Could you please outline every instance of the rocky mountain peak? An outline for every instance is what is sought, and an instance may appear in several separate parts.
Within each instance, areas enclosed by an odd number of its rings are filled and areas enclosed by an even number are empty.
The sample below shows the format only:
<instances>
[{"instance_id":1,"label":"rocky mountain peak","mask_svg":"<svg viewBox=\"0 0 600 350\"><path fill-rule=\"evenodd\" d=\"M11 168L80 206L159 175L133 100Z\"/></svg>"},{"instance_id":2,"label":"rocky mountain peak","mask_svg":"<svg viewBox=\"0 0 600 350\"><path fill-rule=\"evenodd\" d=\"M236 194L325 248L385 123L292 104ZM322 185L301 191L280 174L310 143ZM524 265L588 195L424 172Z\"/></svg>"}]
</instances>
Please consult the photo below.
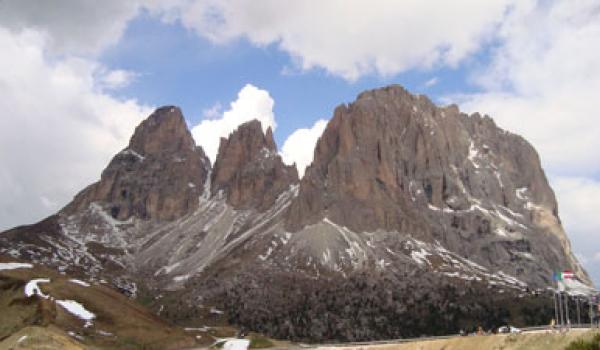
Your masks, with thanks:
<instances>
[{"instance_id":1,"label":"rocky mountain peak","mask_svg":"<svg viewBox=\"0 0 600 350\"><path fill-rule=\"evenodd\" d=\"M570 245L558 218L556 200L542 169L537 152L522 138L498 128L490 117L477 114L469 115L460 112L456 106L437 107L426 97L409 93L400 86L390 86L361 93L355 102L337 107L316 147L314 160L300 183L299 195L293 202L288 213L286 228L293 232L326 220L355 232L396 232L410 235L427 242L439 242L452 251L474 258L479 263L499 266L517 276L525 274L530 281L539 278L540 285L547 283L552 269L569 268L577 271L582 280L590 281L572 254ZM535 275L542 262L548 272L547 276ZM522 261L519 267L514 261Z\"/></svg>"},{"instance_id":2,"label":"rocky mountain peak","mask_svg":"<svg viewBox=\"0 0 600 350\"><path fill-rule=\"evenodd\" d=\"M290 185L298 182L298 176L296 168L292 166L286 166L278 154L271 127L264 133L261 124L258 120L252 120L241 125L226 139L222 137L212 176L212 191L214 195L221 191L226 193L228 202L236 208L255 208L260 211L272 206L279 194L288 189Z\"/></svg>"},{"instance_id":3,"label":"rocky mountain peak","mask_svg":"<svg viewBox=\"0 0 600 350\"><path fill-rule=\"evenodd\" d=\"M136 152L142 155L165 153L171 153L186 152L195 148L195 143L193 137L188 129L180 108L173 106L165 106L157 109L145 120L137 127L130 141L128 149Z\"/></svg>"},{"instance_id":4,"label":"rocky mountain peak","mask_svg":"<svg viewBox=\"0 0 600 350\"><path fill-rule=\"evenodd\" d=\"M90 186L78 194L74 200L63 211L70 214L85 209L91 204L98 201L115 219L124 220L133 216L143 219L173 220L193 210L197 205L210 169L210 162L200 147L196 147L195 143L179 107L168 106L159 108L137 127L127 147L116 155L102 173L100 181Z\"/></svg>"},{"instance_id":5,"label":"rocky mountain peak","mask_svg":"<svg viewBox=\"0 0 600 350\"><path fill-rule=\"evenodd\" d=\"M488 116L462 114L456 106L437 107L425 96L412 95L398 85L362 92L354 102L339 106L317 143L313 162L300 182L295 167L283 164L271 132L255 120L244 124L221 141L214 168L192 138L177 107L161 107L138 127L129 145L112 159L99 181L82 191L64 210L35 225L20 227L0 234L0 253L109 281L129 295L146 290L156 311L179 323L206 324L204 305L224 310L228 322L284 338L308 340L329 339L397 338L445 331L453 333L485 315L489 327L513 323L509 318L496 318L522 307L517 320L534 305L552 305L552 294L540 295L555 285L551 272L570 268L579 278L574 281L577 293L590 294L591 281L574 256L559 219L556 201L534 148L522 138L501 129ZM425 315L443 321L431 329L412 321ZM378 321L365 323L358 313ZM381 328L378 323L395 326Z\"/></svg>"}]
</instances>

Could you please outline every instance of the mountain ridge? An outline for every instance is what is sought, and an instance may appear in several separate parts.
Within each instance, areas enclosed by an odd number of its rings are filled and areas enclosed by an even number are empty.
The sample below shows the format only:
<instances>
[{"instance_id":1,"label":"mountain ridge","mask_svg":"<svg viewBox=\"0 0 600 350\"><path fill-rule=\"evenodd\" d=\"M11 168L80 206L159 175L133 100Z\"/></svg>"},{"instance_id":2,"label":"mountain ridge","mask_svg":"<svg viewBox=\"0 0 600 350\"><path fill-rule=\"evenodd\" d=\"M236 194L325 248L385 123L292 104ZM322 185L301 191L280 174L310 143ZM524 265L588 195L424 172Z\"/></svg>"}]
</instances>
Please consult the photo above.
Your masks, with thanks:
<instances>
[{"instance_id":1,"label":"mountain ridge","mask_svg":"<svg viewBox=\"0 0 600 350\"><path fill-rule=\"evenodd\" d=\"M490 117L462 114L456 106L437 107L426 97L413 95L398 85L362 92L353 103L338 106L316 145L313 161L300 180L295 167L283 164L269 128L264 132L258 120L245 123L221 141L214 166L193 140L178 107L161 107L137 128L128 146L113 158L96 183L83 190L59 213L37 224L16 228L0 234L0 252L66 271L76 271L93 278L108 280L130 297L151 297L156 311L163 310L174 322L197 322L204 304L223 306L231 323L280 337L309 340L330 339L366 339L452 331L472 318L490 323L517 317L497 301L515 300L524 307L548 307L548 301L534 299L552 284L552 270L573 269L584 287L592 282L574 256L558 215L558 207L535 150L525 139L498 128ZM420 317L435 309L448 313L440 321L409 325L397 318ZM383 327L377 319L385 320L391 325Z\"/></svg>"}]
</instances>

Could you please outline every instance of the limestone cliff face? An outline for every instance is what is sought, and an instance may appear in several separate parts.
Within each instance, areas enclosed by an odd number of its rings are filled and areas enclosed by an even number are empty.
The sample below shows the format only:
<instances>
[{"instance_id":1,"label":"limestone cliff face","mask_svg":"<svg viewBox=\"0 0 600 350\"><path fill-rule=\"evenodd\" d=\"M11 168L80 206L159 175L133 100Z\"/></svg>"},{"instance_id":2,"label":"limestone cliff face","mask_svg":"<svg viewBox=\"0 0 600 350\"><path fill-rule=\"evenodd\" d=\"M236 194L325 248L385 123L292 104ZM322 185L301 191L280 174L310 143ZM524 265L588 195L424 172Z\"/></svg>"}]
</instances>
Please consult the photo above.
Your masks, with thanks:
<instances>
[{"instance_id":1,"label":"limestone cliff face","mask_svg":"<svg viewBox=\"0 0 600 350\"><path fill-rule=\"evenodd\" d=\"M91 185L80 193L76 197L63 211L69 214L84 210L93 202L98 202L109 207L110 213L115 219L124 220L133 216L142 219L172 220L182 216L197 207L199 197L203 191L203 187L210 169L210 163L202 149L196 146L179 108L167 106L158 109L136 128L128 146L114 157L102 174L100 181Z\"/></svg>"},{"instance_id":2,"label":"limestone cliff face","mask_svg":"<svg viewBox=\"0 0 600 350\"><path fill-rule=\"evenodd\" d=\"M254 120L241 125L226 139L222 137L212 176L211 188L213 195L223 190L226 194L228 202L235 208L248 209L253 208L262 211L272 206L278 196L292 185L298 182L298 175L295 166L286 166L277 152L271 129L269 128L265 135L259 121Z\"/></svg>"},{"instance_id":3,"label":"limestone cliff face","mask_svg":"<svg viewBox=\"0 0 600 350\"><path fill-rule=\"evenodd\" d=\"M515 275L529 274L543 266L550 281L552 269L569 268L576 270L583 280L590 280L572 255L568 241L560 224L555 196L546 179L536 152L523 138L498 128L491 118L477 114L469 116L459 112L457 106L437 107L426 97L412 95L398 85L364 92L351 104L338 107L316 147L314 160L301 182L299 195L291 206L286 225L289 230L296 231L326 218L355 232L392 231L407 233L430 242L439 241L452 250L486 265L509 267L522 260L525 267L511 269Z\"/></svg>"}]
</instances>

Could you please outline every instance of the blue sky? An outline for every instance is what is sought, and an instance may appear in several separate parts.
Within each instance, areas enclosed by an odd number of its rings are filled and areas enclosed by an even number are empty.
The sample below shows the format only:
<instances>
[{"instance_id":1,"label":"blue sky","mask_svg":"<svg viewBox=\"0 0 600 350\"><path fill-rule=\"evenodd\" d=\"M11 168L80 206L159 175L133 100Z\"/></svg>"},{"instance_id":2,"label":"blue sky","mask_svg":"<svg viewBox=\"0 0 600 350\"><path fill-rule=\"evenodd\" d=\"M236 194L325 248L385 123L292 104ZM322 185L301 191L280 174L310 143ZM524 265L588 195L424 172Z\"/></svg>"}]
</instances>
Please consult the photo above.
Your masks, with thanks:
<instances>
[{"instance_id":1,"label":"blue sky","mask_svg":"<svg viewBox=\"0 0 600 350\"><path fill-rule=\"evenodd\" d=\"M351 102L361 91L393 83L401 84L413 93L424 93L439 104L457 103L463 111L488 113L501 127L524 136L535 146L558 198L561 217L577 255L596 280L600 282L600 180L600 124L598 116L600 109L600 7L596 0L491 0L487 1L457 0L447 4L438 1L336 0L320 2L317 10L313 1L243 0L119 0L37 3L9 0L0 1L0 108L6 113L0 120L0 229L36 221L60 209L82 188L96 180L109 159L125 145L135 126L157 106L171 104L181 106L196 139L207 150L252 113L266 125L276 125L275 138L285 160L310 163L313 145L337 104Z\"/></svg>"},{"instance_id":2,"label":"blue sky","mask_svg":"<svg viewBox=\"0 0 600 350\"><path fill-rule=\"evenodd\" d=\"M478 64L488 47L483 47L481 52L455 67L442 67L412 70L388 76L371 75L362 77L355 81L349 81L319 68L302 71L296 68L289 55L277 48L276 43L258 48L242 38L225 45L219 45L197 35L179 23L167 23L159 21L146 13L131 21L119 43L107 50L100 58L101 62L111 68L132 71L138 74L134 81L126 87L112 92L115 96L135 98L142 103L154 106L172 104L181 106L190 125L197 124L202 117L202 111L211 108L217 103L225 106L236 98L237 93L245 84L250 83L269 92L275 101L274 111L278 125L275 134L276 142L280 146L293 131L302 127L309 127L318 119L331 117L335 106L352 101L362 91L390 84L401 84L412 92L425 94L438 103L440 98L456 92L467 93L477 91L476 87L468 82L467 66ZM425 84L433 78L437 82L430 87Z\"/></svg>"}]
</instances>

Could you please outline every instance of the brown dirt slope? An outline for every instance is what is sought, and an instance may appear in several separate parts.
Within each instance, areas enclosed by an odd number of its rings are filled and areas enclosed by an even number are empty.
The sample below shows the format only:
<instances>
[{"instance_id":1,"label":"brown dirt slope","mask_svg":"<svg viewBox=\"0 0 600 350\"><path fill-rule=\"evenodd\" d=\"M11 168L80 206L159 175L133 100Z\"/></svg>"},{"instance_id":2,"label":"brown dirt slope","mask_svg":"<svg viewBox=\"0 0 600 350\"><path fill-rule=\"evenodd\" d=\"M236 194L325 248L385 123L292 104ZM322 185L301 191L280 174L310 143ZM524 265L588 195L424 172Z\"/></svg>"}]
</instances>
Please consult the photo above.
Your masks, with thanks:
<instances>
[{"instance_id":1,"label":"brown dirt slope","mask_svg":"<svg viewBox=\"0 0 600 350\"><path fill-rule=\"evenodd\" d=\"M69 277L39 266L0 271L0 340L10 340L27 326L56 327L86 345L98 348L157 349L174 349L198 345L193 337L181 329L171 326L131 299L100 283L90 283L87 287L73 282ZM57 304L55 300L74 300L96 315L91 326L86 326L84 321L79 319ZM44 294L49 295L50 299L44 299L37 296L27 297L24 292L25 286L31 279L44 278L50 279L50 283L40 283L39 286ZM0 262L14 261L14 259L0 257Z\"/></svg>"}]
</instances>

